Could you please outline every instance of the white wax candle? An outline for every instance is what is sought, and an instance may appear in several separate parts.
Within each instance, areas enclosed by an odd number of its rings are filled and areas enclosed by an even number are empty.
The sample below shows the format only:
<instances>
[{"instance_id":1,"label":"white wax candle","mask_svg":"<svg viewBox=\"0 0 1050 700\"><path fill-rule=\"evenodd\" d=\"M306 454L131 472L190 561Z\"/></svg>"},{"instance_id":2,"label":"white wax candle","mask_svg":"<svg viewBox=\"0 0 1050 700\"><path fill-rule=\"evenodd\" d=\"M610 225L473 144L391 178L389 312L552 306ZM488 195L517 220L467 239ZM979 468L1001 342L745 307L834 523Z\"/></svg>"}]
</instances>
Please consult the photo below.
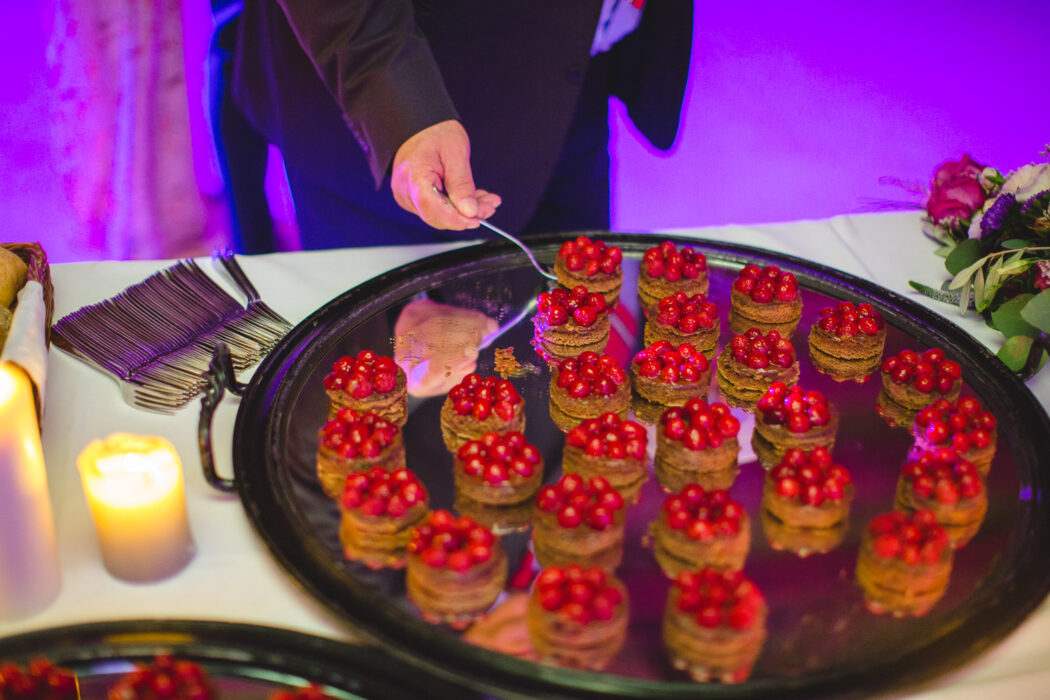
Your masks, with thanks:
<instances>
[{"instance_id":1,"label":"white wax candle","mask_svg":"<svg viewBox=\"0 0 1050 700\"><path fill-rule=\"evenodd\" d=\"M93 441L80 454L77 461L84 489L97 531L103 560L110 573L124 580L140 582L162 579L181 569L193 557L194 547L188 523L180 461L171 443L161 438L117 433L102 441Z\"/></svg>"},{"instance_id":2,"label":"white wax candle","mask_svg":"<svg viewBox=\"0 0 1050 700\"><path fill-rule=\"evenodd\" d=\"M28 616L44 608L57 596L60 586L60 578L53 520L31 383L25 373L15 366L3 362L0 366L0 618L13 619Z\"/></svg>"}]
</instances>

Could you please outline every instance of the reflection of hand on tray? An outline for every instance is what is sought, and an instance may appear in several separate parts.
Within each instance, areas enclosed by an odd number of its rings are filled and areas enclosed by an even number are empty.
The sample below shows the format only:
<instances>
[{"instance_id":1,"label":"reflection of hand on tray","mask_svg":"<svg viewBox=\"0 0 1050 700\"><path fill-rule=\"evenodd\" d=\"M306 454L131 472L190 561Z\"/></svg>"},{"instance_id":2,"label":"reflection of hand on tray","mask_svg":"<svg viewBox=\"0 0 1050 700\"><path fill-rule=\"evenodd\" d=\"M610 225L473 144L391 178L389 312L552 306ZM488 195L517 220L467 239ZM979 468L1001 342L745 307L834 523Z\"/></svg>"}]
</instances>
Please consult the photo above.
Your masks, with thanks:
<instances>
[{"instance_id":1,"label":"reflection of hand on tray","mask_svg":"<svg viewBox=\"0 0 1050 700\"><path fill-rule=\"evenodd\" d=\"M422 397L444 394L462 380L464 376L476 369L478 350L483 338L497 329L496 321L479 312L439 303L424 298L411 301L404 307L395 324L394 358L406 373L408 381L408 393L413 396Z\"/></svg>"},{"instance_id":2,"label":"reflection of hand on tray","mask_svg":"<svg viewBox=\"0 0 1050 700\"><path fill-rule=\"evenodd\" d=\"M464 635L464 640L481 647L509 655L531 660L535 660L537 656L529 636L526 620L528 593L516 592L509 595L480 621L471 627Z\"/></svg>"}]
</instances>

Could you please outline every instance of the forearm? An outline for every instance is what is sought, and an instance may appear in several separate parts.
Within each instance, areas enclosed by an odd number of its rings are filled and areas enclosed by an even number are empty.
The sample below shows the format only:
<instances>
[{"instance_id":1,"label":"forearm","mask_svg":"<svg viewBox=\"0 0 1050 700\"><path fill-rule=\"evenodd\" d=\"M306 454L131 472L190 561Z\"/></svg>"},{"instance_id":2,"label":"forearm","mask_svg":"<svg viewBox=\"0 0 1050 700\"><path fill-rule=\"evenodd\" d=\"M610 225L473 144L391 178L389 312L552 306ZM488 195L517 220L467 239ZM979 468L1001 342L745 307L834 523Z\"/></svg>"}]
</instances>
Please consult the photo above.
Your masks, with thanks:
<instances>
[{"instance_id":1,"label":"forearm","mask_svg":"<svg viewBox=\"0 0 1050 700\"><path fill-rule=\"evenodd\" d=\"M388 171L396 151L409 137L434 124L457 116L427 42L416 26L411 3L406 0L359 0L343 3L326 0L277 0L303 49L315 67L318 74L340 107L349 128L366 153L377 186Z\"/></svg>"}]
</instances>

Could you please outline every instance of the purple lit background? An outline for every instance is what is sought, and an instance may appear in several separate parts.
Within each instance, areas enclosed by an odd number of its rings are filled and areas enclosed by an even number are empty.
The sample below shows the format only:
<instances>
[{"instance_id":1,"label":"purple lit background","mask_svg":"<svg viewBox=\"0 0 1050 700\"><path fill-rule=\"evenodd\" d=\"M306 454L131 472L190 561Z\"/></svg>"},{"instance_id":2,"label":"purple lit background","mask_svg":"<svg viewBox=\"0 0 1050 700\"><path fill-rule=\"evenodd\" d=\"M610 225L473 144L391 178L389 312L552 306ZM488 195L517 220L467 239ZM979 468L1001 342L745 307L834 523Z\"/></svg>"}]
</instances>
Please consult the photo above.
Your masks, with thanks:
<instances>
[{"instance_id":1,"label":"purple lit background","mask_svg":"<svg viewBox=\"0 0 1050 700\"><path fill-rule=\"evenodd\" d=\"M885 176L925 184L937 163L969 151L978 161L1009 170L1039 159L1039 152L1050 140L1050 55L1045 32L1050 23L1050 1L1009 0L995 4L965 0L889 1L878 3L809 2L802 12L783 2L726 3L697 2L693 65L679 141L669 155L656 154L639 143L618 106L613 109L613 226L622 231L811 219L871 209L873 200L907 200L905 191L879 182ZM9 215L4 240L40 240L54 262L97 259L101 253L77 246L72 214L50 163L44 52L52 25L53 0L0 5L0 44L6 76L0 83L0 208ZM205 60L211 20L207 1L183 0L188 96L199 188L219 213L208 218L221 239L226 223L216 202L222 186L211 150L205 111ZM279 223L291 222L293 214L278 170L270 179L271 197Z\"/></svg>"}]
</instances>

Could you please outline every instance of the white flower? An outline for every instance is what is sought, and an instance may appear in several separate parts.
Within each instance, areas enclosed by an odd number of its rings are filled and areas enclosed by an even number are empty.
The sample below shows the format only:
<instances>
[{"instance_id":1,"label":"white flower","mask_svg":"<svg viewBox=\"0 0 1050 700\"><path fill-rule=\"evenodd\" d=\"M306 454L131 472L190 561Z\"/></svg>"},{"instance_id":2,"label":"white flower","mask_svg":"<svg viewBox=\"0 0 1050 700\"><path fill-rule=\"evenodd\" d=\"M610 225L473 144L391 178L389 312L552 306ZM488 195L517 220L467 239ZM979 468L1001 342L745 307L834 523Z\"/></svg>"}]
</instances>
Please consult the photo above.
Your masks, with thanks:
<instances>
[{"instance_id":1,"label":"white flower","mask_svg":"<svg viewBox=\"0 0 1050 700\"><path fill-rule=\"evenodd\" d=\"M983 211L975 213L972 219L968 231L968 238L973 239L980 239L981 235L981 221L983 217Z\"/></svg>"},{"instance_id":2,"label":"white flower","mask_svg":"<svg viewBox=\"0 0 1050 700\"><path fill-rule=\"evenodd\" d=\"M978 176L977 178L983 189L990 194L996 194L997 182L1002 180L1002 174L996 168L990 167L985 167Z\"/></svg>"},{"instance_id":3,"label":"white flower","mask_svg":"<svg viewBox=\"0 0 1050 700\"><path fill-rule=\"evenodd\" d=\"M1012 173L1004 183L1002 189L1002 193L1013 193L1019 203L1026 201L1035 195L1046 190L1050 190L1050 162L1037 165L1030 164L1022 167Z\"/></svg>"}]
</instances>

